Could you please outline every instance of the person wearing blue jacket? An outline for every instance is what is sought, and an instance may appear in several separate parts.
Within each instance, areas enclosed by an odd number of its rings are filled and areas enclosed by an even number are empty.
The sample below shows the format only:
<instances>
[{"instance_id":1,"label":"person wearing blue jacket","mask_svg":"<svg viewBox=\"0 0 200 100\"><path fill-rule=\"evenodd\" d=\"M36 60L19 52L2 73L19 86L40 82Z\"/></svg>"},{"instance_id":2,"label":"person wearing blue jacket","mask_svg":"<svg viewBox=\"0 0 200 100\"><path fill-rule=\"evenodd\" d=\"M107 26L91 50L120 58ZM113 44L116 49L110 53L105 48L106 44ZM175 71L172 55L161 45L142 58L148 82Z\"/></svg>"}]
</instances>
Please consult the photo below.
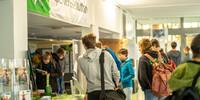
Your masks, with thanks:
<instances>
[{"instance_id":1,"label":"person wearing blue jacket","mask_svg":"<svg viewBox=\"0 0 200 100\"><path fill-rule=\"evenodd\" d=\"M131 99L132 97L133 86L132 79L134 78L135 74L133 67L133 59L129 58L128 57L128 50L124 48L122 48L121 50L120 48L119 55L119 59L122 61L120 74L121 80L120 78L122 86L122 87L126 95L126 100L133 100Z\"/></svg>"},{"instance_id":2,"label":"person wearing blue jacket","mask_svg":"<svg viewBox=\"0 0 200 100\"><path fill-rule=\"evenodd\" d=\"M119 71L121 70L121 63L120 59L116 56L115 52L110 48L106 46L107 47L103 48L103 44L99 41L96 43L96 47L102 49L102 48L109 52L113 58L116 64Z\"/></svg>"},{"instance_id":3,"label":"person wearing blue jacket","mask_svg":"<svg viewBox=\"0 0 200 100\"><path fill-rule=\"evenodd\" d=\"M114 52L111 48L105 48L105 50L109 52L113 58L115 62L117 65L118 70L121 71L121 62L118 58Z\"/></svg>"}]
</instances>

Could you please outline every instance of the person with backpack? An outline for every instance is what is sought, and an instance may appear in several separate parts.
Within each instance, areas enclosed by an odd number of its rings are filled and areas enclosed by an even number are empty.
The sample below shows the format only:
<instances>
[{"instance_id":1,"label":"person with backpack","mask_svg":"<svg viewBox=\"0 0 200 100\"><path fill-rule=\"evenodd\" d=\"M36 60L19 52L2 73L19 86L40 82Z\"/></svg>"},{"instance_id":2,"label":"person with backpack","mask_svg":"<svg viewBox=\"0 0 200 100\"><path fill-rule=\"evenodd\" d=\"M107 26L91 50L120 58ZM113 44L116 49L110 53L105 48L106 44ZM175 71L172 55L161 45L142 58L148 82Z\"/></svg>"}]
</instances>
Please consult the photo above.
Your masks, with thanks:
<instances>
[{"instance_id":1,"label":"person with backpack","mask_svg":"<svg viewBox=\"0 0 200 100\"><path fill-rule=\"evenodd\" d=\"M133 86L132 79L134 78L135 74L133 67L133 59L129 58L128 57L128 50L124 48L122 48L121 50L120 48L119 55L119 59L120 59L122 63L121 66L121 70L120 74L121 78L120 80L121 80L122 87L126 95L126 100L132 100L131 97L132 99Z\"/></svg>"},{"instance_id":2,"label":"person with backpack","mask_svg":"<svg viewBox=\"0 0 200 100\"><path fill-rule=\"evenodd\" d=\"M115 88L115 83L118 87L119 81L119 72L118 70L115 62L111 55L106 51L104 51L100 50L102 49L96 48L96 36L93 35L93 34L89 34L83 37L82 38L82 42L86 51L83 55L78 58L78 63L81 69L87 80L87 96L88 100L100 100L102 88L101 82L101 76L100 59L100 55L104 52L104 65L103 63L104 71L104 82L105 80L104 86L106 93L113 92Z\"/></svg>"},{"instance_id":3,"label":"person with backpack","mask_svg":"<svg viewBox=\"0 0 200 100\"><path fill-rule=\"evenodd\" d=\"M176 50L177 44L176 42L172 42L171 44L172 50L167 53L168 58L174 61L177 67L181 62L181 52L178 50Z\"/></svg>"},{"instance_id":4,"label":"person with backpack","mask_svg":"<svg viewBox=\"0 0 200 100\"><path fill-rule=\"evenodd\" d=\"M170 99L168 98L167 100L200 100L200 34L199 34L192 40L191 47L191 48L193 56L192 60L182 64L178 66L176 70L172 73L171 79L169 81L169 85L171 90L174 91L173 94Z\"/></svg>"},{"instance_id":5,"label":"person with backpack","mask_svg":"<svg viewBox=\"0 0 200 100\"><path fill-rule=\"evenodd\" d=\"M121 62L113 50L107 46L103 48L103 45L100 41L96 43L96 47L102 49L102 48L106 50L106 51L110 53L114 60L116 64L119 71L121 71Z\"/></svg>"},{"instance_id":6,"label":"person with backpack","mask_svg":"<svg viewBox=\"0 0 200 100\"><path fill-rule=\"evenodd\" d=\"M142 39L139 43L139 48L142 55L139 59L138 72L138 80L141 87L144 92L145 98L145 100L158 100L158 97L154 95L151 89L152 82L153 72L153 68L150 61L149 60L145 55L145 54L149 54L150 56L154 58L158 58L158 56L157 52L151 50L151 41L148 39Z\"/></svg>"}]
</instances>

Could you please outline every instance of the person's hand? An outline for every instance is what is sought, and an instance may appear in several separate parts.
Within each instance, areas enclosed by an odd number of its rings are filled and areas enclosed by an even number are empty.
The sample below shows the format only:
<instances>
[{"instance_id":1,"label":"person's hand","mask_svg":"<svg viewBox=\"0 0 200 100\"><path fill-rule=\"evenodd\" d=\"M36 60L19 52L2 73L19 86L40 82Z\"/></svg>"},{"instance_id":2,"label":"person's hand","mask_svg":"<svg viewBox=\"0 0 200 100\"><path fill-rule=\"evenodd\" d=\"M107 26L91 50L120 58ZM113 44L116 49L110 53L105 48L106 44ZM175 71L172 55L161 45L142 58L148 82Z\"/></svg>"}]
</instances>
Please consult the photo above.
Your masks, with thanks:
<instances>
[{"instance_id":1,"label":"person's hand","mask_svg":"<svg viewBox=\"0 0 200 100\"><path fill-rule=\"evenodd\" d=\"M46 75L49 73L46 71L41 74Z\"/></svg>"},{"instance_id":2,"label":"person's hand","mask_svg":"<svg viewBox=\"0 0 200 100\"><path fill-rule=\"evenodd\" d=\"M64 76L64 74L66 73L62 72L62 76Z\"/></svg>"},{"instance_id":3,"label":"person's hand","mask_svg":"<svg viewBox=\"0 0 200 100\"><path fill-rule=\"evenodd\" d=\"M87 97L87 93L84 97L84 100L88 100Z\"/></svg>"}]
</instances>

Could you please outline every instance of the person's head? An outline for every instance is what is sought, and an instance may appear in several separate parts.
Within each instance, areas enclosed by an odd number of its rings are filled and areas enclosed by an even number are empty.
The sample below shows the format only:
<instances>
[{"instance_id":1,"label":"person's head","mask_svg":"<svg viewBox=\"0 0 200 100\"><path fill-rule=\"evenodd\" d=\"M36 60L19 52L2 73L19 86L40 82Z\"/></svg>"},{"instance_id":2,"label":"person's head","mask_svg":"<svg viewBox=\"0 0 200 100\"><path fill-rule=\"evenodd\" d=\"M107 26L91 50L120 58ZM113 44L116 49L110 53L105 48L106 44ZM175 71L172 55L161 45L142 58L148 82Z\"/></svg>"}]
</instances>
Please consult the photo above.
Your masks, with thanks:
<instances>
[{"instance_id":1,"label":"person's head","mask_svg":"<svg viewBox=\"0 0 200 100\"><path fill-rule=\"evenodd\" d=\"M147 51L149 51L151 47L151 43L149 39L142 39L139 43L140 52L143 54Z\"/></svg>"},{"instance_id":2,"label":"person's head","mask_svg":"<svg viewBox=\"0 0 200 100\"><path fill-rule=\"evenodd\" d=\"M65 50L63 48L59 48L57 51L57 56L58 54L59 59L63 59L65 55Z\"/></svg>"},{"instance_id":3,"label":"person's head","mask_svg":"<svg viewBox=\"0 0 200 100\"><path fill-rule=\"evenodd\" d=\"M126 60L128 56L128 50L124 48L121 48L119 51L119 59L122 61Z\"/></svg>"},{"instance_id":4,"label":"person's head","mask_svg":"<svg viewBox=\"0 0 200 100\"><path fill-rule=\"evenodd\" d=\"M96 43L96 47L98 48L102 48L102 43L100 41Z\"/></svg>"},{"instance_id":5,"label":"person's head","mask_svg":"<svg viewBox=\"0 0 200 100\"><path fill-rule=\"evenodd\" d=\"M172 49L176 49L177 45L177 43L176 42L172 42L171 45Z\"/></svg>"},{"instance_id":6,"label":"person's head","mask_svg":"<svg viewBox=\"0 0 200 100\"><path fill-rule=\"evenodd\" d=\"M46 52L42 57L42 60L44 64L49 64L51 61L51 53L50 52Z\"/></svg>"},{"instance_id":7,"label":"person's head","mask_svg":"<svg viewBox=\"0 0 200 100\"><path fill-rule=\"evenodd\" d=\"M36 49L35 53L39 55L42 55L42 49L38 48L40 49Z\"/></svg>"},{"instance_id":8,"label":"person's head","mask_svg":"<svg viewBox=\"0 0 200 100\"><path fill-rule=\"evenodd\" d=\"M159 53L164 53L164 51L162 47L159 51L161 52Z\"/></svg>"},{"instance_id":9,"label":"person's head","mask_svg":"<svg viewBox=\"0 0 200 100\"><path fill-rule=\"evenodd\" d=\"M190 49L187 45L184 49L184 53L187 54L189 53Z\"/></svg>"},{"instance_id":10,"label":"person's head","mask_svg":"<svg viewBox=\"0 0 200 100\"><path fill-rule=\"evenodd\" d=\"M194 38L192 41L191 45L191 49L193 54L193 58L196 58L200 59L200 34L199 34L195 37Z\"/></svg>"},{"instance_id":11,"label":"person's head","mask_svg":"<svg viewBox=\"0 0 200 100\"><path fill-rule=\"evenodd\" d=\"M86 36L82 37L82 42L86 50L87 49L94 49L96 46L96 36L95 36L92 34L87 34L89 35L84 35Z\"/></svg>"},{"instance_id":12,"label":"person's head","mask_svg":"<svg viewBox=\"0 0 200 100\"><path fill-rule=\"evenodd\" d=\"M157 51L161 50L160 49L160 45L158 40L156 39L152 39L151 42L151 47L152 45L151 49Z\"/></svg>"},{"instance_id":13,"label":"person's head","mask_svg":"<svg viewBox=\"0 0 200 100\"><path fill-rule=\"evenodd\" d=\"M160 46L159 41L156 39L152 39L151 42L152 47L157 48L161 47Z\"/></svg>"}]
</instances>

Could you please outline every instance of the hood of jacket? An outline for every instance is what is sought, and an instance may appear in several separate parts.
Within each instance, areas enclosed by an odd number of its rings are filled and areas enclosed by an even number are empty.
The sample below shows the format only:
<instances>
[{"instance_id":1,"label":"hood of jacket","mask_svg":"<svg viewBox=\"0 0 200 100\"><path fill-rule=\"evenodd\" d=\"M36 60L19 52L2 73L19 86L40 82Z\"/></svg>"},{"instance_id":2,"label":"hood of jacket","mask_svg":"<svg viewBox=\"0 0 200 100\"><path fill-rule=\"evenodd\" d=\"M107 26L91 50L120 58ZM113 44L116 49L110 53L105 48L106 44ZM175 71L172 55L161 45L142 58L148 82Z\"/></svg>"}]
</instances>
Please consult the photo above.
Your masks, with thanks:
<instances>
[{"instance_id":1,"label":"hood of jacket","mask_svg":"<svg viewBox=\"0 0 200 100\"><path fill-rule=\"evenodd\" d=\"M131 58L127 58L125 62L130 63L134 62L133 61L133 59Z\"/></svg>"},{"instance_id":2,"label":"hood of jacket","mask_svg":"<svg viewBox=\"0 0 200 100\"><path fill-rule=\"evenodd\" d=\"M98 48L94 48L96 49L90 49L86 50L86 52L83 56L83 57L88 59L89 62L92 62L96 60L97 58L98 60L102 50Z\"/></svg>"},{"instance_id":3,"label":"hood of jacket","mask_svg":"<svg viewBox=\"0 0 200 100\"><path fill-rule=\"evenodd\" d=\"M146 51L145 54L149 54L150 56L154 58L158 58L158 53L155 51Z\"/></svg>"}]
</instances>

